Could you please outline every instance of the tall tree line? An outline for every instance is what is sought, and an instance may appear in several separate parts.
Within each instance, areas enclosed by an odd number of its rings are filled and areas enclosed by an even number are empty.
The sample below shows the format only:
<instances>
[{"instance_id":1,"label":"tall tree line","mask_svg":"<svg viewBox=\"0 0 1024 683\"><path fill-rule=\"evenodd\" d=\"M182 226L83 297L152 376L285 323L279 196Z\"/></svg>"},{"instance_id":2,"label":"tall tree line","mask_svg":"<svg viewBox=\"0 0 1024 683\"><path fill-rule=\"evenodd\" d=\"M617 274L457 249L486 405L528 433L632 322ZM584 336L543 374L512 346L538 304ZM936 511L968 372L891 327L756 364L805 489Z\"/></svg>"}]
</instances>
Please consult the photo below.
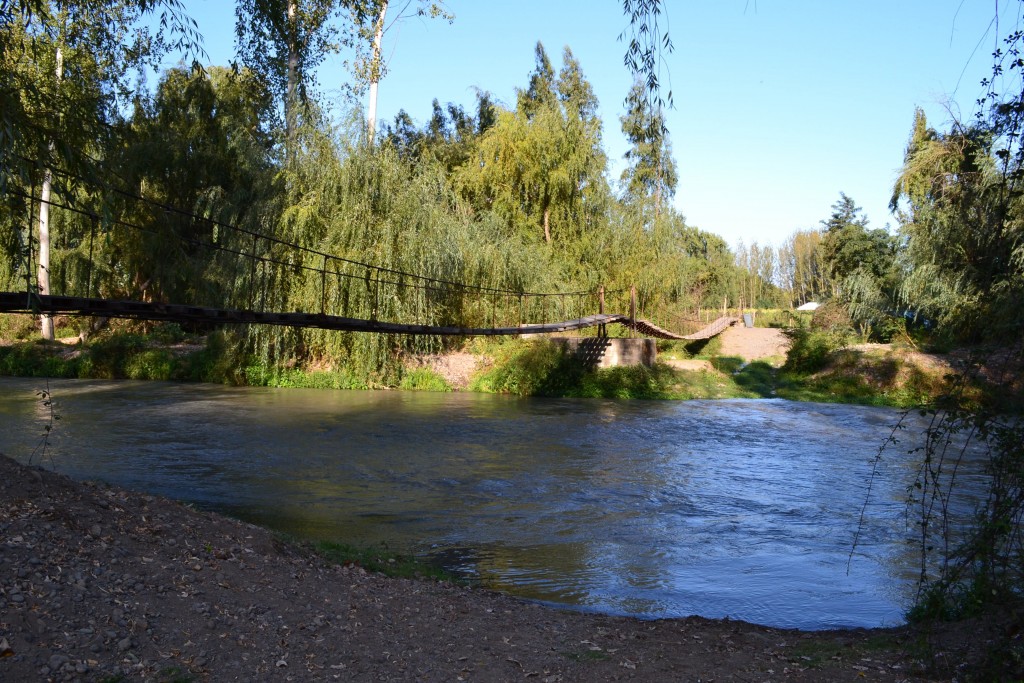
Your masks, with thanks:
<instances>
[{"instance_id":1,"label":"tall tree line","mask_svg":"<svg viewBox=\"0 0 1024 683\"><path fill-rule=\"evenodd\" d=\"M518 291L589 291L635 287L644 310L674 315L734 297L737 275L730 250L720 239L694 228L670 205L677 177L661 108L647 106L651 82L639 81L628 94L620 124L631 145L619 184L609 179L599 105L580 61L567 46L556 65L540 43L514 104L506 107L482 91L473 112L435 103L433 116L421 126L402 113L375 138L356 111L348 124L334 125L315 83L316 66L338 50L352 55L354 89L366 89L384 75L378 54L380 25L413 14L451 18L439 3L391 4L378 1L240 0L237 6L237 56L233 64L205 69L186 63L162 73L155 88L138 87L138 75L167 54L200 55L199 37L177 0L94 3L44 2L4 5L3 46L5 89L3 119L16 137L5 148L3 217L4 281L52 282L62 290L90 288L90 295L163 301L190 301L244 308L252 303L251 283L258 277L276 278L273 293L281 310L315 310L315 288L298 263L292 273L252 271L202 251L196 244L215 243L268 259L288 258L269 239L243 240L224 224L400 271ZM261 359L357 363L385 375L400 352L439 345L440 340L328 335L319 332L250 330L245 344ZM42 274L24 272L28 251L41 248L39 225L28 228L25 217L40 218L39 190L50 176L55 206L47 222L51 260ZM397 320L408 314L399 301L389 313ZM57 79L57 54L65 65ZM473 310L460 310L466 324Z\"/></svg>"}]
</instances>

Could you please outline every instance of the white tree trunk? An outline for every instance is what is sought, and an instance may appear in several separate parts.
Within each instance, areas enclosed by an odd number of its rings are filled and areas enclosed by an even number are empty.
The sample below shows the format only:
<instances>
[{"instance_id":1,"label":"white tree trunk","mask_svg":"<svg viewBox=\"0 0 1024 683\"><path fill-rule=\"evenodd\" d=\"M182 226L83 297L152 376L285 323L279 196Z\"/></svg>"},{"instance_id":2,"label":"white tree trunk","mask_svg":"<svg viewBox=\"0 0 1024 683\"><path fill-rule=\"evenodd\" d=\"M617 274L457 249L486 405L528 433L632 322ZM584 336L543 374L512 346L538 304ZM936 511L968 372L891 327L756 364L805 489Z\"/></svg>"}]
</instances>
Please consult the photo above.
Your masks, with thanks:
<instances>
[{"instance_id":1,"label":"white tree trunk","mask_svg":"<svg viewBox=\"0 0 1024 683\"><path fill-rule=\"evenodd\" d=\"M381 50L385 21L388 8L389 0L382 0L379 14L374 27L374 37L370 70L369 98L367 119L368 133L368 139L371 147L374 143L376 120L378 86L381 72Z\"/></svg>"},{"instance_id":2,"label":"white tree trunk","mask_svg":"<svg viewBox=\"0 0 1024 683\"><path fill-rule=\"evenodd\" d=\"M38 228L39 232L39 246L37 279L40 295L50 295L50 242L49 219L49 203L51 192L51 173L48 169L45 173L41 193ZM54 326L52 316L43 313L40 317L42 337L46 340L54 340Z\"/></svg>"},{"instance_id":3,"label":"white tree trunk","mask_svg":"<svg viewBox=\"0 0 1024 683\"><path fill-rule=\"evenodd\" d=\"M39 225L39 249L37 277L40 295L50 295L50 241L49 218L49 205L52 187L52 173L48 168L44 174L44 178L40 198ZM40 317L41 327L41 332L43 339L51 341L55 339L53 317L43 313ZM62 79L63 65L62 48L58 45L56 52L56 76L58 87ZM51 151L55 145L51 141L50 145Z\"/></svg>"},{"instance_id":4,"label":"white tree trunk","mask_svg":"<svg viewBox=\"0 0 1024 683\"><path fill-rule=\"evenodd\" d=\"M295 141L297 125L297 112L299 47L297 43L298 27L298 8L296 0L289 0L287 8L288 35L287 40L288 49L286 73L285 127L286 145L286 156L289 163L294 161L296 149Z\"/></svg>"}]
</instances>

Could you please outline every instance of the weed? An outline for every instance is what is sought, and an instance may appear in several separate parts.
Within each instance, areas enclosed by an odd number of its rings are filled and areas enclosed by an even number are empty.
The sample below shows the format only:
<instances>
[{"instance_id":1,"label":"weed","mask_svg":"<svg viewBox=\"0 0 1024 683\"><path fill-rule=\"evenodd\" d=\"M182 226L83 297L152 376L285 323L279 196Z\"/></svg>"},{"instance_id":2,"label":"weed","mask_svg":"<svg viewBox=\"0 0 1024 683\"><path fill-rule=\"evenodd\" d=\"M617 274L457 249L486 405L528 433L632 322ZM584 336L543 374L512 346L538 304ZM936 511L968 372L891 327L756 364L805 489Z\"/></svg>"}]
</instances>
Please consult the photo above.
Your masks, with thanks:
<instances>
[{"instance_id":1,"label":"weed","mask_svg":"<svg viewBox=\"0 0 1024 683\"><path fill-rule=\"evenodd\" d=\"M36 447L29 456L29 464L31 464L38 452L41 461L46 456L55 422L61 419L60 415L55 411L52 395L47 381L45 389L36 391L36 394L39 399L41 408L43 412L45 421L43 427L43 431Z\"/></svg>"},{"instance_id":2,"label":"weed","mask_svg":"<svg viewBox=\"0 0 1024 683\"><path fill-rule=\"evenodd\" d=\"M588 649L582 650L567 651L560 653L566 658L576 662L592 662L609 660L610 656L605 651Z\"/></svg>"},{"instance_id":3,"label":"weed","mask_svg":"<svg viewBox=\"0 0 1024 683\"><path fill-rule=\"evenodd\" d=\"M391 552L385 544L369 546L359 546L342 543L325 541L316 543L313 547L315 552L331 562L347 566L352 565L392 577L405 578L428 579L457 583L461 582L455 575L436 565L411 556Z\"/></svg>"},{"instance_id":4,"label":"weed","mask_svg":"<svg viewBox=\"0 0 1024 683\"><path fill-rule=\"evenodd\" d=\"M428 368L417 368L405 372L400 383L399 388L404 390L419 391L446 392L452 391L451 385L442 377L434 371Z\"/></svg>"}]
</instances>

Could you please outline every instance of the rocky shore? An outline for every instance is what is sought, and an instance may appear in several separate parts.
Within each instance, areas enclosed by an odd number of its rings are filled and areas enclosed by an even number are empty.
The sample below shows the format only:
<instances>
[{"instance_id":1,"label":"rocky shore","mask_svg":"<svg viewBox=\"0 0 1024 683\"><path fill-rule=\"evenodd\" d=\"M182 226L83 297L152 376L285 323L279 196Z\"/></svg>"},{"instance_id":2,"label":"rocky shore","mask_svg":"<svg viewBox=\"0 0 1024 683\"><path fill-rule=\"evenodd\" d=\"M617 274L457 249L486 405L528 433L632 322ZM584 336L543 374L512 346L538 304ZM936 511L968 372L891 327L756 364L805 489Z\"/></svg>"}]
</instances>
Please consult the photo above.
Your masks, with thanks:
<instances>
[{"instance_id":1,"label":"rocky shore","mask_svg":"<svg viewBox=\"0 0 1024 683\"><path fill-rule=\"evenodd\" d=\"M916 663L907 644L916 638L907 630L796 632L700 618L648 621L552 609L483 590L439 582L386 578L355 566L332 565L305 548L284 542L267 530L160 498L89 482L75 482L59 474L0 456L0 681L438 681L916 681Z\"/></svg>"}]
</instances>

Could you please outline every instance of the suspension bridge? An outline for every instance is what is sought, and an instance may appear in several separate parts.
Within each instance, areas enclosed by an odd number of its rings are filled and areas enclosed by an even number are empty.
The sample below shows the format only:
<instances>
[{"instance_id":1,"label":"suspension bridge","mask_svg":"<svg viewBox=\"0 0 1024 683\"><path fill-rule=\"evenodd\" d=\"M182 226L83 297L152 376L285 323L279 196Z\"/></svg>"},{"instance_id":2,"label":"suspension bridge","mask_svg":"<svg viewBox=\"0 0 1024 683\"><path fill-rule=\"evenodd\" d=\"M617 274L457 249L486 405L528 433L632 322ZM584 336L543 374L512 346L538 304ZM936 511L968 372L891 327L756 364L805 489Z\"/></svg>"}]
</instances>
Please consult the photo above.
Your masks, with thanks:
<instances>
[{"instance_id":1,"label":"suspension bridge","mask_svg":"<svg viewBox=\"0 0 1024 683\"><path fill-rule=\"evenodd\" d=\"M638 314L636 288L552 293L530 292L481 286L419 275L350 258L200 216L116 190L120 194L149 208L152 220L135 222L109 218L65 200L44 200L8 187L6 191L30 207L45 205L78 219L74 236L63 236L64 247L49 274L49 289L38 285L39 255L31 237L35 219L31 208L24 241L23 290L0 292L0 313L46 314L221 325L231 324L270 325L340 331L407 335L484 336L544 334L595 329L597 336L606 337L608 325L619 325L633 334L664 339L691 341L709 339L739 320L727 315L705 323L681 318L660 325ZM174 255L188 272L150 274L142 285L126 286L123 273L131 268L95 246L114 231L135 243L141 253ZM181 301L170 301L160 284L160 278L187 283L176 288ZM608 299L629 313L606 313ZM287 292L302 291L301 310Z\"/></svg>"}]
</instances>

